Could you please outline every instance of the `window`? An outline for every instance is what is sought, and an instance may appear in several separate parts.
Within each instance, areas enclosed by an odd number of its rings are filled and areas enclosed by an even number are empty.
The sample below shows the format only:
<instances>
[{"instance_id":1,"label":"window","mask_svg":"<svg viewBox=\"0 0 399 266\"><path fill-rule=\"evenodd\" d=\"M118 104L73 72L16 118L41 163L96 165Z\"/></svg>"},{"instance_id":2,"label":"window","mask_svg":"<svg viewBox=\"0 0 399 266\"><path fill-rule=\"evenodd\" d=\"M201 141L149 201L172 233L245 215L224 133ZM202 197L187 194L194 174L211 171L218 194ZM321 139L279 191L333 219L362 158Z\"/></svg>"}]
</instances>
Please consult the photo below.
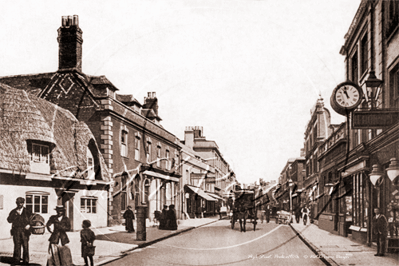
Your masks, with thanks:
<instances>
[{"instance_id":1,"label":"window","mask_svg":"<svg viewBox=\"0 0 399 266\"><path fill-rule=\"evenodd\" d=\"M147 162L150 162L151 158L151 142L147 142L147 146L146 155Z\"/></svg>"},{"instance_id":2,"label":"window","mask_svg":"<svg viewBox=\"0 0 399 266\"><path fill-rule=\"evenodd\" d=\"M48 193L36 192L32 192L34 193L27 193L26 196L26 209L32 212L32 213L36 213L47 214L48 212Z\"/></svg>"},{"instance_id":3,"label":"window","mask_svg":"<svg viewBox=\"0 0 399 266\"><path fill-rule=\"evenodd\" d=\"M363 75L368 68L368 36L369 35L365 34L361 41L361 72Z\"/></svg>"},{"instance_id":4,"label":"window","mask_svg":"<svg viewBox=\"0 0 399 266\"><path fill-rule=\"evenodd\" d=\"M42 163L49 164L49 146L40 144L32 143L32 151L30 155L30 158L31 162L36 163Z\"/></svg>"},{"instance_id":5,"label":"window","mask_svg":"<svg viewBox=\"0 0 399 266\"><path fill-rule=\"evenodd\" d=\"M121 198L121 210L126 210L127 208L127 180L128 176L125 174L121 176L121 194L120 192Z\"/></svg>"},{"instance_id":6,"label":"window","mask_svg":"<svg viewBox=\"0 0 399 266\"><path fill-rule=\"evenodd\" d=\"M390 91L389 95L390 99L390 108L399 108L399 64L392 69L394 70L391 70L389 75L390 79Z\"/></svg>"},{"instance_id":7,"label":"window","mask_svg":"<svg viewBox=\"0 0 399 266\"><path fill-rule=\"evenodd\" d=\"M94 180L95 178L94 165L94 161L93 156L89 148L87 148L87 179Z\"/></svg>"},{"instance_id":8,"label":"window","mask_svg":"<svg viewBox=\"0 0 399 266\"><path fill-rule=\"evenodd\" d=\"M360 173L353 175L353 224L357 226L363 227L367 227L367 212L368 204L366 198L367 198L366 193L366 187L365 176L363 173Z\"/></svg>"},{"instance_id":9,"label":"window","mask_svg":"<svg viewBox=\"0 0 399 266\"><path fill-rule=\"evenodd\" d=\"M140 138L136 136L135 139L135 160L139 161L140 159Z\"/></svg>"},{"instance_id":10,"label":"window","mask_svg":"<svg viewBox=\"0 0 399 266\"><path fill-rule=\"evenodd\" d=\"M128 136L128 132L124 130L122 130L121 133L121 156L126 157L127 157L128 151L127 141Z\"/></svg>"},{"instance_id":11,"label":"window","mask_svg":"<svg viewBox=\"0 0 399 266\"><path fill-rule=\"evenodd\" d=\"M160 161L161 157L161 147L159 144L157 147L157 167L160 167L161 165L161 159Z\"/></svg>"},{"instance_id":12,"label":"window","mask_svg":"<svg viewBox=\"0 0 399 266\"><path fill-rule=\"evenodd\" d=\"M81 209L80 207L81 213L97 213L97 199L95 198L83 198L82 196L81 201Z\"/></svg>"},{"instance_id":13,"label":"window","mask_svg":"<svg viewBox=\"0 0 399 266\"><path fill-rule=\"evenodd\" d=\"M389 2L388 11L388 15L386 37L389 37L396 29L399 24L399 3L397 0L393 0Z\"/></svg>"},{"instance_id":14,"label":"window","mask_svg":"<svg viewBox=\"0 0 399 266\"><path fill-rule=\"evenodd\" d=\"M167 170L170 170L170 164L169 157L170 159L170 154L169 150L166 150L166 166L165 166Z\"/></svg>"},{"instance_id":15,"label":"window","mask_svg":"<svg viewBox=\"0 0 399 266\"><path fill-rule=\"evenodd\" d=\"M351 77L353 82L357 84L358 82L358 60L357 51L353 56L351 62Z\"/></svg>"}]
</instances>

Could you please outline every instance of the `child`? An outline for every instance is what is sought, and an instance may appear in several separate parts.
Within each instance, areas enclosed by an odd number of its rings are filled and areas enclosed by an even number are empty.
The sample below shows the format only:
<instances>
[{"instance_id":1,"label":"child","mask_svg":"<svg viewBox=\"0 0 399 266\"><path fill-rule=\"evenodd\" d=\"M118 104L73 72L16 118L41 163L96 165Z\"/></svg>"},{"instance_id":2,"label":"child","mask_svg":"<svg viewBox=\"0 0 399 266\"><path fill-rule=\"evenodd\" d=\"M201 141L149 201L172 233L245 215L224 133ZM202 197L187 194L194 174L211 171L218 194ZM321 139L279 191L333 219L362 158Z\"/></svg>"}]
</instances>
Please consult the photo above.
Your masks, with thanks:
<instances>
[{"instance_id":1,"label":"child","mask_svg":"<svg viewBox=\"0 0 399 266\"><path fill-rule=\"evenodd\" d=\"M90 220L84 220L82 223L82 227L83 229L80 233L82 245L81 246L82 257L83 257L85 262L85 266L88 266L88 259L89 257L90 261L91 266L94 266L93 261L94 250L93 243L95 239L95 235L93 231L90 228L91 224Z\"/></svg>"}]
</instances>

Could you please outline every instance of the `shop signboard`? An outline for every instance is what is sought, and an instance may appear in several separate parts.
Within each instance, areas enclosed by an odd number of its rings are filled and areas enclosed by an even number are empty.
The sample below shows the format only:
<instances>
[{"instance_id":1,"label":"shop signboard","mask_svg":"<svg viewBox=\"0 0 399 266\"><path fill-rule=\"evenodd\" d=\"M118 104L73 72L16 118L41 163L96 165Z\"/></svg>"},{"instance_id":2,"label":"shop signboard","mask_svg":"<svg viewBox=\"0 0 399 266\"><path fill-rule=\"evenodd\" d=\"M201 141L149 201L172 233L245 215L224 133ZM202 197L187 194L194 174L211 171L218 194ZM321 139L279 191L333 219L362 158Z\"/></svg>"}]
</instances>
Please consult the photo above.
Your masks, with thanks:
<instances>
[{"instance_id":1,"label":"shop signboard","mask_svg":"<svg viewBox=\"0 0 399 266\"><path fill-rule=\"evenodd\" d=\"M390 126L396 123L399 119L399 110L370 110L368 111L353 111L352 128L355 129L379 129Z\"/></svg>"}]
</instances>

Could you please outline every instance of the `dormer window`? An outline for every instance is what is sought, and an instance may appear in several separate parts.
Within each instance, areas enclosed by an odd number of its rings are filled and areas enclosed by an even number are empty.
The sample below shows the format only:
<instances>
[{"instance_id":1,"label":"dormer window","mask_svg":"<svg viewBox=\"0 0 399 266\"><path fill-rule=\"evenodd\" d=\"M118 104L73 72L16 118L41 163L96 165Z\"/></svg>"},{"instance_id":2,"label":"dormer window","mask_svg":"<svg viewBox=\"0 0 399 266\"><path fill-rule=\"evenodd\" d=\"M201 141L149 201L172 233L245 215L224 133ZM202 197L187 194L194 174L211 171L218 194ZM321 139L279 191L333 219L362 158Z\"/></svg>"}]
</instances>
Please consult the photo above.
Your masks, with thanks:
<instances>
[{"instance_id":1,"label":"dormer window","mask_svg":"<svg viewBox=\"0 0 399 266\"><path fill-rule=\"evenodd\" d=\"M27 142L27 146L29 155L30 163L30 171L33 173L50 174L50 144L49 144L45 142L29 140Z\"/></svg>"}]
</instances>

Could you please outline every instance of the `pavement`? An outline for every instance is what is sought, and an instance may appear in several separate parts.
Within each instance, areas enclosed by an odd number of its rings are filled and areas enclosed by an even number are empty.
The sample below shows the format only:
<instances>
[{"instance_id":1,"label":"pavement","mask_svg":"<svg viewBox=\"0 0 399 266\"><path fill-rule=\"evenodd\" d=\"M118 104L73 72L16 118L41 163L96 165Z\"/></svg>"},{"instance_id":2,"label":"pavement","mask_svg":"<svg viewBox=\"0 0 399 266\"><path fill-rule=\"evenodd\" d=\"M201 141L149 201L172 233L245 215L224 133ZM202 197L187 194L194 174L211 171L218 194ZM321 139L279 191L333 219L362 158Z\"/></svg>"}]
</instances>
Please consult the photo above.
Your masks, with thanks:
<instances>
[{"instance_id":1,"label":"pavement","mask_svg":"<svg viewBox=\"0 0 399 266\"><path fill-rule=\"evenodd\" d=\"M382 257L373 255L377 253L377 249L375 245L369 246L354 241L349 237L345 237L333 234L325 230L320 229L316 224L307 224L306 226L301 223L298 224L294 222L290 224L291 227L306 244L312 249L316 256L320 258L326 265L374 265L399 265L399 253L387 253Z\"/></svg>"},{"instance_id":2,"label":"pavement","mask_svg":"<svg viewBox=\"0 0 399 266\"><path fill-rule=\"evenodd\" d=\"M91 228L96 235L96 239L94 243L96 247L96 253L94 257L94 265L102 265L114 260L116 260L128 254L135 249L144 247L195 228L218 221L220 217L207 218L184 220L178 220L178 230L174 231L166 230L160 230L155 226L151 224L147 224L146 233L146 241L140 241L136 240L136 233L127 233L124 226L118 226L99 228ZM31 235L29 243L30 259L30 265L46 265L48 254L48 240L50 235L47 231L42 235ZM67 232L70 242L68 245L71 250L72 257L74 265L85 265L81 254L80 231ZM0 239L0 265L11 265L13 253L13 242L11 237L4 239ZM135 229L138 227L135 223Z\"/></svg>"}]
</instances>

